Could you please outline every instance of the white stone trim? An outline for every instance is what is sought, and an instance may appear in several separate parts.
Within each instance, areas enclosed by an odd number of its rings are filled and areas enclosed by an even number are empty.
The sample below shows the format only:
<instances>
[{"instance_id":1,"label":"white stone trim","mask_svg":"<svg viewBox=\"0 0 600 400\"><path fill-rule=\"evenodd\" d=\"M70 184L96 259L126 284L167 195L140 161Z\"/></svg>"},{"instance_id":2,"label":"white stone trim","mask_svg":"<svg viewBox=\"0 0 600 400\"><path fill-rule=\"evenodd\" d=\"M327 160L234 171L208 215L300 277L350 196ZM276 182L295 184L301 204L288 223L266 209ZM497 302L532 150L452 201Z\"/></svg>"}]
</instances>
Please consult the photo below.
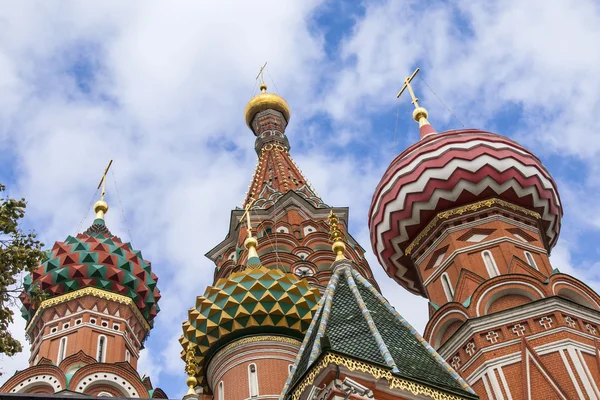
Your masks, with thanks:
<instances>
[{"instance_id":1,"label":"white stone trim","mask_svg":"<svg viewBox=\"0 0 600 400\"><path fill-rule=\"evenodd\" d=\"M576 352L584 369L588 380L592 386L597 397L600 397L600 391L598 388L597 384L596 384L587 364L584 358L580 349L575 349Z\"/></svg>"},{"instance_id":2,"label":"white stone trim","mask_svg":"<svg viewBox=\"0 0 600 400\"><path fill-rule=\"evenodd\" d=\"M500 366L495 368L499 376L501 381L508 400L512 400L512 395L508 384L502 369Z\"/></svg>"},{"instance_id":3,"label":"white stone trim","mask_svg":"<svg viewBox=\"0 0 600 400\"><path fill-rule=\"evenodd\" d=\"M538 368L539 371L545 376L547 381L559 392L563 392L555 384L547 374L546 372L529 351L526 347L525 351L527 376L528 389L531 390L530 369L529 360L532 360ZM530 391L528 394L528 399L532 399ZM561 395L561 399L568 400L567 398Z\"/></svg>"},{"instance_id":4,"label":"white stone trim","mask_svg":"<svg viewBox=\"0 0 600 400\"><path fill-rule=\"evenodd\" d=\"M436 250L439 244L451 233L458 231L475 227L496 221L501 221L514 226L533 232L540 237L540 233L538 229L531 226L499 214L496 214L470 222L463 223L457 226L453 226L445 228L442 233L423 253L417 260L416 263L419 264L432 252ZM445 225L450 224L454 221L463 218L463 216L451 218L438 225L435 230L431 232L430 236L435 236L438 231ZM412 251L417 254L426 241L424 241ZM489 212L487 209L478 213ZM540 249L545 253L547 253L545 249ZM510 212L509 210L504 209L502 210ZM515 212L514 215L518 215ZM529 245L535 247L537 246Z\"/></svg>"},{"instance_id":5,"label":"white stone trim","mask_svg":"<svg viewBox=\"0 0 600 400\"><path fill-rule=\"evenodd\" d=\"M55 393L63 389L59 380L56 376L47 374L43 374L28 378L16 383L10 391L10 393L23 393L32 388L36 386L44 385L48 385L52 387Z\"/></svg>"},{"instance_id":6,"label":"white stone trim","mask_svg":"<svg viewBox=\"0 0 600 400\"><path fill-rule=\"evenodd\" d=\"M97 339L97 342L95 358L98 362L102 362L102 363L106 362L106 358L108 346L108 339L106 335L100 334ZM100 344L103 339L102 353L100 353Z\"/></svg>"},{"instance_id":7,"label":"white stone trim","mask_svg":"<svg viewBox=\"0 0 600 400\"><path fill-rule=\"evenodd\" d=\"M428 339L429 344L434 342L432 335L436 332L437 327L442 320L448 315L456 313L461 315L465 317L466 320L469 320L470 317L464 312L460 310L451 310L447 311L438 318L437 319L432 329Z\"/></svg>"},{"instance_id":8,"label":"white stone trim","mask_svg":"<svg viewBox=\"0 0 600 400\"><path fill-rule=\"evenodd\" d=\"M501 282L492 286L487 289L481 294L477 303L475 307L477 317L481 317L480 310L481 303L485 297L490 291L503 286L516 284L517 285L526 286L531 288L540 296L539 300L544 298L544 293L532 284L525 282L514 280L509 281Z\"/></svg>"},{"instance_id":9,"label":"white stone trim","mask_svg":"<svg viewBox=\"0 0 600 400\"><path fill-rule=\"evenodd\" d=\"M60 336L65 332L69 333L74 332L83 327L88 327L96 331L100 331L111 335L120 336L124 338L127 347L136 358L139 358L139 352L129 337L134 337L138 345L141 346L141 343L137 339L137 337L132 330L130 335L125 335L125 331L117 331L87 322L84 322L79 325L74 326L67 329L48 334L42 337L36 345L30 349L31 355L28 361L31 362L32 356L38 352L42 342L55 337Z\"/></svg>"},{"instance_id":10,"label":"white stone trim","mask_svg":"<svg viewBox=\"0 0 600 400\"><path fill-rule=\"evenodd\" d=\"M479 379L485 373L487 368L504 367L519 362L522 356L520 350L501 357L485 361L472 372L467 378L467 382L473 382ZM540 356L559 351L567 348L567 346L573 346L589 354L595 354L595 348L569 339L565 339L558 341L534 347L535 352ZM520 339L514 339L514 340L493 346L490 346L480 350L466 363L460 369L462 373L483 353L494 351L512 344L520 343ZM546 336L551 333L543 332L545 334L536 337Z\"/></svg>"},{"instance_id":11,"label":"white stone trim","mask_svg":"<svg viewBox=\"0 0 600 400\"><path fill-rule=\"evenodd\" d=\"M224 362L225 357L220 357L221 359L216 362L215 358L211 359L206 375L211 388L214 387L215 383L223 379L224 375L232 369L242 364L262 359L275 359L287 361L293 363L297 356L299 350L290 351L279 349L268 349L269 353L279 353L279 358L275 355L262 356L258 356L255 350L247 351L236 355L234 362Z\"/></svg>"},{"instance_id":12,"label":"white stone trim","mask_svg":"<svg viewBox=\"0 0 600 400\"><path fill-rule=\"evenodd\" d=\"M587 395L591 400L598 400L598 398L593 387L586 374L582 363L577 353L576 349L572 346L567 346L567 351L571 359L579 377L583 385Z\"/></svg>"},{"instance_id":13,"label":"white stone trim","mask_svg":"<svg viewBox=\"0 0 600 400\"><path fill-rule=\"evenodd\" d=\"M558 294L555 289L555 287L559 284L563 284L567 286L569 286L578 290L578 293L586 297L590 300L591 303L596 305L596 307L600 308L600 305L590 296L582 290L576 286L569 282L563 280L559 280L559 281L553 283L552 288L552 293L558 296Z\"/></svg>"},{"instance_id":14,"label":"white stone trim","mask_svg":"<svg viewBox=\"0 0 600 400\"><path fill-rule=\"evenodd\" d=\"M600 320L600 312L568 301L559 297L552 297L538 300L523 307L501 311L483 318L471 319L467 320L455 334L437 349L438 353L444 358L448 358L462 346L470 337L476 333L488 330L520 321L526 319L541 315L548 314L548 310L552 310L552 312L562 312L570 314L579 318L594 321ZM595 338L595 337L576 330L569 330L587 338Z\"/></svg>"},{"instance_id":15,"label":"white stone trim","mask_svg":"<svg viewBox=\"0 0 600 400\"><path fill-rule=\"evenodd\" d=\"M566 355L566 348L562 349L559 349L559 353L564 364L568 374L575 389L576 390L580 400L585 400L585 398L577 381L574 374Z\"/></svg>"},{"instance_id":16,"label":"white stone trim","mask_svg":"<svg viewBox=\"0 0 600 400\"><path fill-rule=\"evenodd\" d=\"M423 286L427 286L433 280L435 280L440 273L445 270L448 265L459 255L465 253L469 253L481 249L485 249L493 245L508 242L517 245L521 248L526 248L541 253L546 254L548 253L544 249L528 244L522 242L507 236L503 236L492 240L478 243L471 246L462 247L462 248L454 250L437 268L432 274L432 275L423 282Z\"/></svg>"},{"instance_id":17,"label":"white stone trim","mask_svg":"<svg viewBox=\"0 0 600 400\"><path fill-rule=\"evenodd\" d=\"M493 397L493 392L489 385L488 380L485 374L483 374L480 378L482 381L484 385L486 392L487 395L490 400L495 400L494 395ZM471 385L475 383L474 381L469 383L471 384Z\"/></svg>"},{"instance_id":18,"label":"white stone trim","mask_svg":"<svg viewBox=\"0 0 600 400\"><path fill-rule=\"evenodd\" d=\"M79 380L75 386L74 384L75 391L82 393L89 387L99 384L107 384L115 388L124 394L124 397L139 398L140 394L135 390L135 386L124 378L115 374L107 372L92 372ZM131 386L131 390L127 388Z\"/></svg>"},{"instance_id":19,"label":"white stone trim","mask_svg":"<svg viewBox=\"0 0 600 400\"><path fill-rule=\"evenodd\" d=\"M495 369L491 368L488 368L486 373L490 382L491 386L492 389L497 400L504 400L504 397L498 381L495 374Z\"/></svg>"}]
</instances>

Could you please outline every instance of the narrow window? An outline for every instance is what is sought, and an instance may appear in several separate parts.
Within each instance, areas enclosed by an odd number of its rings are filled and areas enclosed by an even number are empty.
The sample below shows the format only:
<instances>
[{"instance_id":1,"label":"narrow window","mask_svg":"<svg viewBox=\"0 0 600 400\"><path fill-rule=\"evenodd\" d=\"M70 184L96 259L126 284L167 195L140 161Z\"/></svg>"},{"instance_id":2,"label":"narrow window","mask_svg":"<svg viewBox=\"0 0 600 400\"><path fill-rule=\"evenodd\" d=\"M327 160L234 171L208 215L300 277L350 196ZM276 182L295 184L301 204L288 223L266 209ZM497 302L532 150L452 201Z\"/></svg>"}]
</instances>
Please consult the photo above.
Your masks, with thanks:
<instances>
[{"instance_id":1,"label":"narrow window","mask_svg":"<svg viewBox=\"0 0 600 400\"><path fill-rule=\"evenodd\" d=\"M524 252L526 258L529 265L539 270L531 253L527 251Z\"/></svg>"},{"instance_id":2,"label":"narrow window","mask_svg":"<svg viewBox=\"0 0 600 400\"><path fill-rule=\"evenodd\" d=\"M293 368L293 364L289 364L288 367L288 374L289 374L291 373Z\"/></svg>"},{"instance_id":3,"label":"narrow window","mask_svg":"<svg viewBox=\"0 0 600 400\"><path fill-rule=\"evenodd\" d=\"M441 277L441 278L443 289L448 301L453 301L454 292L453 291L452 285L451 285L449 277L447 273L443 273Z\"/></svg>"},{"instance_id":4,"label":"narrow window","mask_svg":"<svg viewBox=\"0 0 600 400\"><path fill-rule=\"evenodd\" d=\"M100 362L105 362L106 358L106 351L107 339L104 335L100 335L98 338L97 353L97 361Z\"/></svg>"},{"instance_id":5,"label":"narrow window","mask_svg":"<svg viewBox=\"0 0 600 400\"><path fill-rule=\"evenodd\" d=\"M256 364L250 364L248 368L249 380L250 397L256 397L259 395L258 388L258 384L257 369Z\"/></svg>"},{"instance_id":6,"label":"narrow window","mask_svg":"<svg viewBox=\"0 0 600 400\"><path fill-rule=\"evenodd\" d=\"M489 250L485 250L482 254L485 266L490 277L491 278L500 275L497 266L491 253Z\"/></svg>"},{"instance_id":7,"label":"narrow window","mask_svg":"<svg viewBox=\"0 0 600 400\"><path fill-rule=\"evenodd\" d=\"M125 352L125 360L126 362L130 362L130 353L127 349Z\"/></svg>"},{"instance_id":8,"label":"narrow window","mask_svg":"<svg viewBox=\"0 0 600 400\"><path fill-rule=\"evenodd\" d=\"M225 400L224 391L224 385L223 381L220 381L218 385L218 400Z\"/></svg>"},{"instance_id":9,"label":"narrow window","mask_svg":"<svg viewBox=\"0 0 600 400\"><path fill-rule=\"evenodd\" d=\"M64 359L66 355L67 341L67 337L62 337L60 340L59 346L58 357L57 363L60 363Z\"/></svg>"}]
</instances>

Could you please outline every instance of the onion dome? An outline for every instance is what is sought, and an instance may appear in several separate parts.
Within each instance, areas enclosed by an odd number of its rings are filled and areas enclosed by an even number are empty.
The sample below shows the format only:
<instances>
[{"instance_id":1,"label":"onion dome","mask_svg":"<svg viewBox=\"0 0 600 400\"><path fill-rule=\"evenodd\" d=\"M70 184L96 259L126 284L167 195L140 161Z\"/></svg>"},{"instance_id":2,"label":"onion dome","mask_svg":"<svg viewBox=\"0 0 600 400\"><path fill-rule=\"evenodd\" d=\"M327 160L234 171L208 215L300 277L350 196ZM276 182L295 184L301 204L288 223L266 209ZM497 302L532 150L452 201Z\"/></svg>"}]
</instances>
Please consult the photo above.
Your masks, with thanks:
<instances>
[{"instance_id":1,"label":"onion dome","mask_svg":"<svg viewBox=\"0 0 600 400\"><path fill-rule=\"evenodd\" d=\"M273 110L281 112L286 122L289 122L290 116L290 108L285 99L278 95L266 91L267 87L263 82L260 86L261 93L251 99L247 104L245 108L245 120L248 127L252 129L251 125L254 118L259 112L267 110Z\"/></svg>"},{"instance_id":2,"label":"onion dome","mask_svg":"<svg viewBox=\"0 0 600 400\"><path fill-rule=\"evenodd\" d=\"M246 246L249 250L248 267L244 270L218 280L214 286L209 286L203 295L196 298L196 306L188 311L188 320L183 323L183 334L179 340L183 348L182 355L183 360L190 350L195 351L197 369L196 376L198 384L206 387L205 369L212 355L227 342L242 335L257 333L279 333L302 339L310 324L317 308L320 297L318 289L310 286L306 280L299 280L295 275L276 269L270 269L262 266L255 249L256 239L250 236L246 241Z\"/></svg>"},{"instance_id":3,"label":"onion dome","mask_svg":"<svg viewBox=\"0 0 600 400\"><path fill-rule=\"evenodd\" d=\"M96 218L93 223L86 231L75 236L69 236L62 242L56 242L50 251L47 251L47 260L24 278L24 291L21 295L23 317L29 322L36 312L36 307L32 302L35 293L41 291L47 299L89 287L94 287L105 291L123 295L132 299L143 316L150 325L160 309L157 303L161 296L157 286L158 277L152 272L151 263L143 258L141 251L133 249L132 245L113 235L106 226L103 217L109 206L103 201L98 201L94 207Z\"/></svg>"},{"instance_id":4,"label":"onion dome","mask_svg":"<svg viewBox=\"0 0 600 400\"><path fill-rule=\"evenodd\" d=\"M407 255L407 248L433 217L442 211L489 199L516 205L540 217L542 236L549 252L556 243L559 234L563 212L555 182L537 157L516 142L498 134L471 129L450 131L438 134L432 129L424 135L421 131L422 140L405 150L391 163L377 187L373 197L369 215L369 224L373 249L389 275L405 288L414 293L424 295L417 271Z\"/></svg>"}]
</instances>

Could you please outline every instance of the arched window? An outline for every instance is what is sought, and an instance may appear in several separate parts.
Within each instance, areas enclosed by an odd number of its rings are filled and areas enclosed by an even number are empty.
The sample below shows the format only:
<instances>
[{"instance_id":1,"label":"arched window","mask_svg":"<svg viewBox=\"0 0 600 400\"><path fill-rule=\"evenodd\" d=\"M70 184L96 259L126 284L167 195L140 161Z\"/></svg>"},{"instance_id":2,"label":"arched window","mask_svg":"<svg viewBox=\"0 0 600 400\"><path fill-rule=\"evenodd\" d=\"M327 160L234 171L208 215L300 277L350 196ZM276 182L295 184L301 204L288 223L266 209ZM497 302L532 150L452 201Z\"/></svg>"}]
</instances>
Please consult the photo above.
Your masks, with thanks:
<instances>
[{"instance_id":1,"label":"arched window","mask_svg":"<svg viewBox=\"0 0 600 400\"><path fill-rule=\"evenodd\" d=\"M97 352L97 361L100 362L105 362L106 358L107 339L105 335L101 335L98 337Z\"/></svg>"},{"instance_id":2,"label":"arched window","mask_svg":"<svg viewBox=\"0 0 600 400\"><path fill-rule=\"evenodd\" d=\"M494 259L493 256L489 250L486 250L482 252L482 257L489 276L492 278L496 276L501 275L500 274Z\"/></svg>"},{"instance_id":3,"label":"arched window","mask_svg":"<svg viewBox=\"0 0 600 400\"><path fill-rule=\"evenodd\" d=\"M441 277L441 280L444 292L446 296L448 301L453 301L454 293L448 274L444 272Z\"/></svg>"},{"instance_id":4,"label":"arched window","mask_svg":"<svg viewBox=\"0 0 600 400\"><path fill-rule=\"evenodd\" d=\"M250 364L248 368L249 387L250 397L257 397L259 394L258 388L258 384L257 369L256 364Z\"/></svg>"},{"instance_id":5,"label":"arched window","mask_svg":"<svg viewBox=\"0 0 600 400\"><path fill-rule=\"evenodd\" d=\"M57 364L59 363L66 357L67 343L68 338L63 336L60 340L57 360Z\"/></svg>"},{"instance_id":6,"label":"arched window","mask_svg":"<svg viewBox=\"0 0 600 400\"><path fill-rule=\"evenodd\" d=\"M223 381L220 381L218 385L218 400L225 400L224 391L224 385Z\"/></svg>"},{"instance_id":7,"label":"arched window","mask_svg":"<svg viewBox=\"0 0 600 400\"><path fill-rule=\"evenodd\" d=\"M125 360L126 362L130 362L130 354L129 350L125 350Z\"/></svg>"},{"instance_id":8,"label":"arched window","mask_svg":"<svg viewBox=\"0 0 600 400\"><path fill-rule=\"evenodd\" d=\"M524 254L529 265L539 270L531 253L527 251L525 251Z\"/></svg>"},{"instance_id":9,"label":"arched window","mask_svg":"<svg viewBox=\"0 0 600 400\"><path fill-rule=\"evenodd\" d=\"M293 368L293 364L289 364L288 367L288 374L289 374L291 373Z\"/></svg>"}]
</instances>

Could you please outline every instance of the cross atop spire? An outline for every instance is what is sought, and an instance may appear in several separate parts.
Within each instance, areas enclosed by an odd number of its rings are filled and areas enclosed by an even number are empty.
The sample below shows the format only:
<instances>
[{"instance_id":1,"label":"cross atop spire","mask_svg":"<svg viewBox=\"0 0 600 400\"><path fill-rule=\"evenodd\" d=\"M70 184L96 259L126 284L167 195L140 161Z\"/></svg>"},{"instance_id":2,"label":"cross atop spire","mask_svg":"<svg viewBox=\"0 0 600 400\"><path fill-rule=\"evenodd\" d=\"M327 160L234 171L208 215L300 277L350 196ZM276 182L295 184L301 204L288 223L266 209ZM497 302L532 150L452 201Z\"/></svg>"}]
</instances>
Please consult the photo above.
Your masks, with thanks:
<instances>
[{"instance_id":1,"label":"cross atop spire","mask_svg":"<svg viewBox=\"0 0 600 400\"><path fill-rule=\"evenodd\" d=\"M94 204L94 212L96 212L96 220L104 220L104 216L108 209L108 205L104 199L105 195L106 183L106 177L109 170L112 164L113 160L111 159L105 169L97 189L102 189L101 192L100 200Z\"/></svg>"},{"instance_id":2,"label":"cross atop spire","mask_svg":"<svg viewBox=\"0 0 600 400\"><path fill-rule=\"evenodd\" d=\"M260 76L261 82L261 83L259 87L262 93L266 92L267 87L264 81L264 70L267 64L267 62L265 62L263 66L260 69L258 74L256 78L257 81Z\"/></svg>"},{"instance_id":3,"label":"cross atop spire","mask_svg":"<svg viewBox=\"0 0 600 400\"><path fill-rule=\"evenodd\" d=\"M433 127L430 124L428 120L428 113L426 109L418 104L419 99L416 97L411 84L412 81L420 70L420 68L416 68L412 75L406 78L405 78L403 86L397 95L398 99L407 88L412 99L411 103L415 106L415 110L413 112L413 119L419 123L419 127L421 139L430 134L437 133Z\"/></svg>"},{"instance_id":4,"label":"cross atop spire","mask_svg":"<svg viewBox=\"0 0 600 400\"><path fill-rule=\"evenodd\" d=\"M409 77L405 78L404 82L404 86L401 89L397 95L397 99L401 96L404 91L404 90L408 88L412 101L411 103L416 107L414 108L419 108L418 100L419 100L415 95L411 85L412 80L416 77L417 74L420 70L420 68L416 68L412 75Z\"/></svg>"}]
</instances>

